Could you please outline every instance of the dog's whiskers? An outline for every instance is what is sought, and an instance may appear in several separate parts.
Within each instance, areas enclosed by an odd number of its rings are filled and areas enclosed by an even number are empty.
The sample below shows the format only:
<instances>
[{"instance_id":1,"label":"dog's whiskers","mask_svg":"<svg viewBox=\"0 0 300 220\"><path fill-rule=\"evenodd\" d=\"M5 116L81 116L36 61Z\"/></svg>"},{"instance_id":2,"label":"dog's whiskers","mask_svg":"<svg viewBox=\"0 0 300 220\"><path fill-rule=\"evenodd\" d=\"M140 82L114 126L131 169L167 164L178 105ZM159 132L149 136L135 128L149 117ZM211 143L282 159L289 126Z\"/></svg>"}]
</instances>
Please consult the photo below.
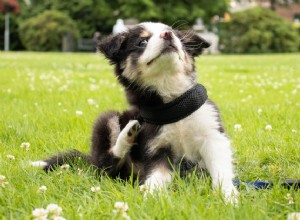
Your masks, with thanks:
<instances>
[{"instance_id":1,"label":"dog's whiskers","mask_svg":"<svg viewBox=\"0 0 300 220\"><path fill-rule=\"evenodd\" d=\"M189 21L187 21L183 19L182 20L178 20L171 25L171 28L174 29L179 29L183 26L189 23L187 22ZM178 24L178 26L174 26L177 24ZM182 22L181 24L179 23Z\"/></svg>"}]
</instances>

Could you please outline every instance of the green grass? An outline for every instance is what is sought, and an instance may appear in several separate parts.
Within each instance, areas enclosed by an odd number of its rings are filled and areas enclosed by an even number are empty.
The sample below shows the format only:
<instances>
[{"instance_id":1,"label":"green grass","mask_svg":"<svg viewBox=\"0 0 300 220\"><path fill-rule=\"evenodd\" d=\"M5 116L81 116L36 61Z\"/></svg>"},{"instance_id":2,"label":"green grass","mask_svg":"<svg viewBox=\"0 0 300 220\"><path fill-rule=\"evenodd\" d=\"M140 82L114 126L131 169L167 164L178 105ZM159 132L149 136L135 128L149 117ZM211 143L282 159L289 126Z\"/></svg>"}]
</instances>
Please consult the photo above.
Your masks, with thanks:
<instances>
[{"instance_id":1,"label":"green grass","mask_svg":"<svg viewBox=\"0 0 300 220\"><path fill-rule=\"evenodd\" d=\"M104 176L99 179L95 178L92 171L87 166L78 165L84 172L79 176L77 169L65 171L58 170L48 174L38 169L29 166L30 161L45 158L50 155L73 148L88 153L93 122L100 113L112 109L121 111L128 107L122 89L117 83L110 67L103 57L92 54L29 53L0 53L0 175L4 175L9 183L5 188L0 186L0 219L33 219L31 212L36 208L44 208L51 203L57 204L63 208L62 216L68 219L122 219L122 217L113 213L115 201L126 201L129 207L128 214L132 219L286 219L289 212L300 212L300 192L281 188L278 183L285 178L300 178L300 64L299 54L244 56L203 56L196 61L199 74L199 81L207 87L210 98L217 102L221 110L225 127L233 145L237 178L244 180L252 181L260 179L274 181L275 185L274 189L257 191L245 187L241 190L239 207L224 204L219 194L212 191L209 177L193 174L183 178L175 177L169 191L157 196L144 199L137 186L119 181L113 181ZM31 143L29 152L19 147L24 142ZM41 185L47 186L47 191L43 194L36 192ZM289 204L286 197L289 192L293 198L295 204ZM96 193L91 192L91 186L100 186L100 191ZM241 124L243 131L235 131L234 124ZM265 128L268 123L274 128L269 132ZM90 105L87 99L93 99L96 104ZM15 156L15 160L7 159L8 154ZM76 111L83 111L82 115L76 115ZM263 110L259 115L258 109Z\"/></svg>"}]
</instances>

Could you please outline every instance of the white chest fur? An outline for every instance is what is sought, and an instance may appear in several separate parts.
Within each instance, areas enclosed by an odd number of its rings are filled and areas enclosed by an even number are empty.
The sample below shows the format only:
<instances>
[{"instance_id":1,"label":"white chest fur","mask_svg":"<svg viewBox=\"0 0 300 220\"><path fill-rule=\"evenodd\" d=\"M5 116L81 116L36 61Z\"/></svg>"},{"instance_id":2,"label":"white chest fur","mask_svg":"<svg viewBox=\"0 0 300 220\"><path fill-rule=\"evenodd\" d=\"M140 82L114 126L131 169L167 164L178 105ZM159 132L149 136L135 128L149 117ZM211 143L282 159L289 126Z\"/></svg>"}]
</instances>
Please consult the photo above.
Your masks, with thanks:
<instances>
[{"instance_id":1,"label":"white chest fur","mask_svg":"<svg viewBox=\"0 0 300 220\"><path fill-rule=\"evenodd\" d=\"M173 153L175 153L176 158L180 160L183 156L187 159L193 161L198 161L201 157L201 151L205 143L210 139L220 135L220 132L218 131L219 123L216 110L213 105L208 102L206 102L203 106L189 116L175 123L164 125L161 129L159 133L149 144L150 151L154 151L161 147L171 146Z\"/></svg>"},{"instance_id":2,"label":"white chest fur","mask_svg":"<svg viewBox=\"0 0 300 220\"><path fill-rule=\"evenodd\" d=\"M161 147L171 147L172 151L175 155L178 163L183 157L189 160L196 162L202 167L207 169L212 179L212 186L217 189L220 185L225 197L226 201L234 203L237 201L236 196L239 194L231 182L234 176L232 164L232 154L229 140L226 135L220 132L219 129L220 124L218 117L218 113L214 106L208 100L201 108L200 108L189 116L175 123L164 125L157 136L149 143L149 149L154 152ZM152 176L150 176L146 183L152 180Z\"/></svg>"}]
</instances>

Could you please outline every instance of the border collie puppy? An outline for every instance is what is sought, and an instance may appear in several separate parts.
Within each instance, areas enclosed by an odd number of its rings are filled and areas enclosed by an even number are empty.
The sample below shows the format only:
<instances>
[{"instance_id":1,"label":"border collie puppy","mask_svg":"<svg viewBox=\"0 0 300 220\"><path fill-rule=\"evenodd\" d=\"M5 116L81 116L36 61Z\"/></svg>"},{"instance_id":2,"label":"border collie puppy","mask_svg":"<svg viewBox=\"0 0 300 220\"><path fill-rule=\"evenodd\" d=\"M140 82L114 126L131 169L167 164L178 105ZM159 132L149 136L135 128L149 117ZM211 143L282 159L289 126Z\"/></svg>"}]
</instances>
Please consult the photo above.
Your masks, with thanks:
<instances>
[{"instance_id":1,"label":"border collie puppy","mask_svg":"<svg viewBox=\"0 0 300 220\"><path fill-rule=\"evenodd\" d=\"M34 162L34 165L39 165L47 171L70 160L80 157L84 158L97 168L105 172L112 177L129 178L132 173L138 177L148 193L164 188L172 181L173 168L178 166L185 167L192 165L198 165L207 169L212 179L213 189L221 189L227 202L236 202L238 193L232 182L234 175L233 170L231 146L222 126L218 110L215 104L207 98L206 90L203 86L197 83L194 61L195 57L201 54L203 48L209 47L209 43L194 33L174 30L166 24L146 22L138 25L123 33L109 37L99 44L99 49L115 68L115 73L120 84L124 87L131 109L122 113L112 111L102 114L95 123L92 138L92 146L90 155L86 156L77 151L57 155L47 160Z\"/></svg>"}]
</instances>

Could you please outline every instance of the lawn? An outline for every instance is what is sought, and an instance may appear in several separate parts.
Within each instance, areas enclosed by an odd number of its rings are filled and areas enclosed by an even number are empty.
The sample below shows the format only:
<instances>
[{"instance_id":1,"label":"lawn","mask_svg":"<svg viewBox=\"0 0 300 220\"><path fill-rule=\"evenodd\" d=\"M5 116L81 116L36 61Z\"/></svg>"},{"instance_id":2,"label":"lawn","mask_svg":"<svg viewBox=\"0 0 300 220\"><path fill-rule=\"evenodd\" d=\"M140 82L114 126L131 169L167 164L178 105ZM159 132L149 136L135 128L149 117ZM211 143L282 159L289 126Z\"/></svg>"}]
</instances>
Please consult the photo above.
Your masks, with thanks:
<instances>
[{"instance_id":1,"label":"lawn","mask_svg":"<svg viewBox=\"0 0 300 220\"><path fill-rule=\"evenodd\" d=\"M205 55L197 59L197 69L199 73L199 82L206 86L210 98L217 102L221 110L225 127L233 145L237 178L245 181L266 180L274 182L275 186L268 190L255 190L245 186L240 191L240 202L238 206L224 204L219 194L212 191L210 187L210 178L204 174L192 173L183 179L176 175L169 191L153 197L144 198L136 185L118 180L111 180L107 177L95 178L94 171L84 164L80 164L71 169L59 169L49 174L29 165L31 161L45 158L50 155L73 148L89 153L90 139L93 123L98 115L110 109L122 111L128 107L122 89L118 84L107 61L101 55L89 54L36 53L0 53L0 175L5 176L0 178L0 219L33 219L32 211L37 208L45 208L50 204L58 204L62 209L61 216L67 219L123 219L122 215L113 212L115 201L126 202L129 208L126 215L134 219L286 219L289 213L300 212L300 192L283 188L278 183L287 178L296 179L300 177L300 54L259 55L252 56L213 56ZM23 146L26 142L30 143L29 147Z\"/></svg>"}]
</instances>

